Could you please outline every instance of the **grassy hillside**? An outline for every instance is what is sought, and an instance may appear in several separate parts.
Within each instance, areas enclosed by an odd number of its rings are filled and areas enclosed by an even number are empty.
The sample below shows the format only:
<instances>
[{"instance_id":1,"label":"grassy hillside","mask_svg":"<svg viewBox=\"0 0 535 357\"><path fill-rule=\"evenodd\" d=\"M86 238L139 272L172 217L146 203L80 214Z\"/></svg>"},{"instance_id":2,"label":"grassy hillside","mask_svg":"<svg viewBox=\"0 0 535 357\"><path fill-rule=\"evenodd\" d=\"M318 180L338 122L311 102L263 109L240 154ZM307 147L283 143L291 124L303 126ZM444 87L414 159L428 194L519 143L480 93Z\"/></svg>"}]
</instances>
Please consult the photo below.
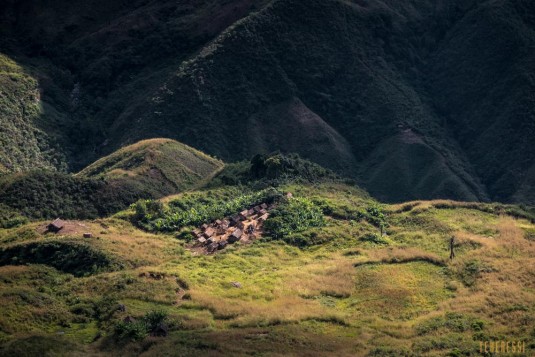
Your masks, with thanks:
<instances>
[{"instance_id":1,"label":"grassy hillside","mask_svg":"<svg viewBox=\"0 0 535 357\"><path fill-rule=\"evenodd\" d=\"M54 236L41 234L39 222L0 231L0 299L5 313L0 316L0 350L3 355L48 354L63 355L81 354L112 355L121 354L150 356L165 355L291 355L388 356L411 355L436 356L478 355L480 341L507 339L526 341L526 350L533 351L535 304L533 289L535 224L531 214L515 206L439 201L420 201L382 207L360 190L344 184L315 182L304 184L286 183L277 188L283 192L292 192L295 200L306 200L320 209L324 221L317 227L313 225L289 236L300 239L287 239L265 236L249 244L236 243L213 255L197 254L183 238L177 238L177 231L151 235L136 228L128 221L137 214L131 209L113 218L81 222L83 228ZM219 186L216 190L189 192L175 197L166 204L185 210L213 205L237 197L236 187ZM385 237L366 215L375 206L384 211L388 225ZM42 254L61 245L72 256L86 257L74 265L67 265L61 255ZM168 331L168 337L149 337L152 326L163 321ZM449 261L448 243L454 235L456 258ZM93 232L94 238L81 238L81 232ZM122 322L128 316L135 318L134 323Z\"/></svg>"},{"instance_id":2,"label":"grassy hillside","mask_svg":"<svg viewBox=\"0 0 535 357\"><path fill-rule=\"evenodd\" d=\"M29 218L39 219L60 217L65 218L93 218L109 215L125 208L139 199L157 198L179 192L200 185L218 173L223 167L223 163L180 143L165 139L155 139L141 142L121 149L117 152L94 163L76 175L47 171L35 171L6 175L0 178L0 201L9 208ZM17 217L6 213L5 225Z\"/></svg>"},{"instance_id":3,"label":"grassy hillside","mask_svg":"<svg viewBox=\"0 0 535 357\"><path fill-rule=\"evenodd\" d=\"M75 176L77 177L98 178L113 182L121 186L130 185L138 185L154 192L154 196L162 196L181 191L187 188L209 181L217 172L223 168L223 163L211 157L188 146L169 139L152 139L139 142L121 149L99 160L85 168Z\"/></svg>"}]
</instances>

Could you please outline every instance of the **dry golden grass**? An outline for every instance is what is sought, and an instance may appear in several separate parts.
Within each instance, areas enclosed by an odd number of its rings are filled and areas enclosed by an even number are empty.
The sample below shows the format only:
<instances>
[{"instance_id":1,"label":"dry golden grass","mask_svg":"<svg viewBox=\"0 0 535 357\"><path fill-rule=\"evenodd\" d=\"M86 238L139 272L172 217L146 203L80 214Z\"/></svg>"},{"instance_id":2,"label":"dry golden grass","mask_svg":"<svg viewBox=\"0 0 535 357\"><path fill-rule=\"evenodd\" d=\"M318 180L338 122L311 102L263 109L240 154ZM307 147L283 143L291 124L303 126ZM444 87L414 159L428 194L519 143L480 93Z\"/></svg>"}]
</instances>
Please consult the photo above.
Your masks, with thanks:
<instances>
[{"instance_id":1,"label":"dry golden grass","mask_svg":"<svg viewBox=\"0 0 535 357\"><path fill-rule=\"evenodd\" d=\"M419 261L427 262L435 265L442 266L446 265L444 259L435 254L424 251L418 248L410 247L388 247L390 248L379 249L368 252L368 256L362 258L353 264L356 266L370 264L377 264L381 263L386 264L405 263Z\"/></svg>"},{"instance_id":2,"label":"dry golden grass","mask_svg":"<svg viewBox=\"0 0 535 357\"><path fill-rule=\"evenodd\" d=\"M303 266L296 269L290 274L290 278L284 283L286 288L297 293L300 296L308 297L324 295L338 297L347 297L352 293L355 287L354 277L355 273L354 268L350 260L345 257L338 256L326 262L320 262Z\"/></svg>"},{"instance_id":3,"label":"dry golden grass","mask_svg":"<svg viewBox=\"0 0 535 357\"><path fill-rule=\"evenodd\" d=\"M458 245L462 246L467 245L478 245L486 247L490 249L496 248L499 245L493 237L487 237L479 235L464 231L458 231L453 234L455 238L456 246Z\"/></svg>"},{"instance_id":4,"label":"dry golden grass","mask_svg":"<svg viewBox=\"0 0 535 357\"><path fill-rule=\"evenodd\" d=\"M516 219L510 217L502 216L498 222L497 227L499 234L498 238L500 241L502 246L511 257L529 255L530 252L533 252L533 244L525 239L523 230L519 227Z\"/></svg>"},{"instance_id":5,"label":"dry golden grass","mask_svg":"<svg viewBox=\"0 0 535 357\"><path fill-rule=\"evenodd\" d=\"M247 301L236 299L222 298L218 296L209 295L202 291L191 290L193 304L208 309L216 320L231 320L230 326L259 326L295 323L304 320L314 318L318 319L331 317L334 312L320 305L317 301L303 298L293 295L286 295L278 297L269 302L263 301ZM184 303L187 305L192 303Z\"/></svg>"}]
</instances>

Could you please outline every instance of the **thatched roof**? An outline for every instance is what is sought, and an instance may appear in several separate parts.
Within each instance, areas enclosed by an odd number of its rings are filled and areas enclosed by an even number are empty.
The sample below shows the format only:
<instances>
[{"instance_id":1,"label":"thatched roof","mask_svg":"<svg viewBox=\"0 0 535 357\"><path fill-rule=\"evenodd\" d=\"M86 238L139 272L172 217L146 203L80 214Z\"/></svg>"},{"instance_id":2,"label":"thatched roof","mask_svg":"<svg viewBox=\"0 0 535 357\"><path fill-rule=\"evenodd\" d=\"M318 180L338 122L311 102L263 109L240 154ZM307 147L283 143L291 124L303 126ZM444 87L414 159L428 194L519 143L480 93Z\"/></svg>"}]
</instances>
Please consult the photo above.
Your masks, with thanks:
<instances>
[{"instance_id":1,"label":"thatched roof","mask_svg":"<svg viewBox=\"0 0 535 357\"><path fill-rule=\"evenodd\" d=\"M48 225L48 228L51 229L59 231L60 230L64 227L65 223L59 218L56 219Z\"/></svg>"},{"instance_id":2,"label":"thatched roof","mask_svg":"<svg viewBox=\"0 0 535 357\"><path fill-rule=\"evenodd\" d=\"M209 228L205 230L204 235L207 239L208 238L214 235L215 232L213 228Z\"/></svg>"}]
</instances>

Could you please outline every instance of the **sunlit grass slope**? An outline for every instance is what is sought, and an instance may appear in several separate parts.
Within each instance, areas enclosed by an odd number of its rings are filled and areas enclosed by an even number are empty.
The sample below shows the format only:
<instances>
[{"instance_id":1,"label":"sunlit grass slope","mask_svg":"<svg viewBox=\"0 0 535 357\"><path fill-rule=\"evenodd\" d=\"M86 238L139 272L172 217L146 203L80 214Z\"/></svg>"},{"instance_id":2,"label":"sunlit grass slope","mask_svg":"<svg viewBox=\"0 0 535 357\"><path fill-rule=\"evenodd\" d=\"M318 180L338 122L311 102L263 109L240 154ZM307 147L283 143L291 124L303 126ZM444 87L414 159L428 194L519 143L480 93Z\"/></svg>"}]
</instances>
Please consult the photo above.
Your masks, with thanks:
<instances>
[{"instance_id":1,"label":"sunlit grass slope","mask_svg":"<svg viewBox=\"0 0 535 357\"><path fill-rule=\"evenodd\" d=\"M264 355L327 356L477 355L480 340L511 339L526 341L527 348L533 349L535 307L535 225L528 212L514 206L488 205L447 201L421 201L383 207L389 224L384 237L378 237L378 229L359 214L376 203L361 190L339 183L282 184L279 190L292 192L295 198L307 198L323 209L326 224L299 233L312 244L299 247L265 237L251 244L236 244L214 255L197 255L188 250L188 244L173 233L148 234L129 223L135 213L129 210L107 219L82 222L95 236L86 240L79 234L41 235L36 222L0 231L0 256L29 245L36 246L60 242L75 251L81 247L110 263L101 269L89 270L73 275L63 265L36 259L41 264L27 264L27 260L0 267L0 300L4 313L0 315L1 353L11 355L27 350L68 355L74 353L105 355L127 354L149 356L172 355L211 356L260 354ZM167 315L168 337L147 337L136 340L118 338L117 326L128 315L140 321L152 310ZM208 205L217 197L207 191L185 194L190 200L204 194ZM449 260L449 241L454 236L456 259ZM220 187L217 195L228 189L231 194L236 190ZM119 304L125 304L126 312L118 311Z\"/></svg>"},{"instance_id":2,"label":"sunlit grass slope","mask_svg":"<svg viewBox=\"0 0 535 357\"><path fill-rule=\"evenodd\" d=\"M102 178L112 181L125 182L133 182L160 190L163 195L182 190L207 181L223 168L222 162L188 146L170 139L150 139L123 148L95 162L82 170L76 176L90 178Z\"/></svg>"}]
</instances>

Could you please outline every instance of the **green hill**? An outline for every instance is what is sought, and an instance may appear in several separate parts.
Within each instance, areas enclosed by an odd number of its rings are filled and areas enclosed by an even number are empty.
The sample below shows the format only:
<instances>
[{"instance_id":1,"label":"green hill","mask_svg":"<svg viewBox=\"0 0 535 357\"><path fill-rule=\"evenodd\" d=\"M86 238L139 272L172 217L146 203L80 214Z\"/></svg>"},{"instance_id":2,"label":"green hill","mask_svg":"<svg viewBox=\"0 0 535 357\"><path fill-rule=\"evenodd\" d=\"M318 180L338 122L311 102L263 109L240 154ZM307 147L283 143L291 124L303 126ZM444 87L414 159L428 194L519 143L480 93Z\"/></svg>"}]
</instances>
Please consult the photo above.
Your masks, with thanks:
<instances>
[{"instance_id":1,"label":"green hill","mask_svg":"<svg viewBox=\"0 0 535 357\"><path fill-rule=\"evenodd\" d=\"M158 198L196 187L209 180L223 168L223 163L180 143L165 139L155 139L140 142L124 148L109 156L101 159L75 175L57 172L34 170L22 173L0 176L0 201L6 206L30 218L93 218L109 215L125 208L139 199Z\"/></svg>"},{"instance_id":2,"label":"green hill","mask_svg":"<svg viewBox=\"0 0 535 357\"><path fill-rule=\"evenodd\" d=\"M354 178L375 195L389 201L422 198L454 198L463 200L533 202L532 174L535 163L535 151L531 142L534 132L533 86L534 6L530 0L479 1L389 1L354 0L199 1L196 5L171 1L98 1L89 8L84 1L38 3L12 0L2 3L0 51L9 54L26 73L34 67L41 76L36 85L50 106L42 106L43 126L32 125L56 140L66 160L39 159L42 165L58 167L65 161L73 172L102 157L141 139L170 137L228 162L250 158L255 154L273 151L292 152ZM15 166L4 158L0 163L9 170L28 167L28 160L47 150L34 147L25 155L6 154ZM4 150L12 154L20 150L20 141L12 140ZM17 129L32 122L30 112L24 111ZM4 91L13 92L11 85L3 83ZM406 141L407 130L415 136Z\"/></svg>"},{"instance_id":3,"label":"green hill","mask_svg":"<svg viewBox=\"0 0 535 357\"><path fill-rule=\"evenodd\" d=\"M223 163L207 155L188 146L169 139L152 139L139 142L121 149L99 160L80 171L75 177L98 178L113 182L120 186L131 185L138 185L154 192L152 196L163 196L202 184L207 181L223 168Z\"/></svg>"}]
</instances>

